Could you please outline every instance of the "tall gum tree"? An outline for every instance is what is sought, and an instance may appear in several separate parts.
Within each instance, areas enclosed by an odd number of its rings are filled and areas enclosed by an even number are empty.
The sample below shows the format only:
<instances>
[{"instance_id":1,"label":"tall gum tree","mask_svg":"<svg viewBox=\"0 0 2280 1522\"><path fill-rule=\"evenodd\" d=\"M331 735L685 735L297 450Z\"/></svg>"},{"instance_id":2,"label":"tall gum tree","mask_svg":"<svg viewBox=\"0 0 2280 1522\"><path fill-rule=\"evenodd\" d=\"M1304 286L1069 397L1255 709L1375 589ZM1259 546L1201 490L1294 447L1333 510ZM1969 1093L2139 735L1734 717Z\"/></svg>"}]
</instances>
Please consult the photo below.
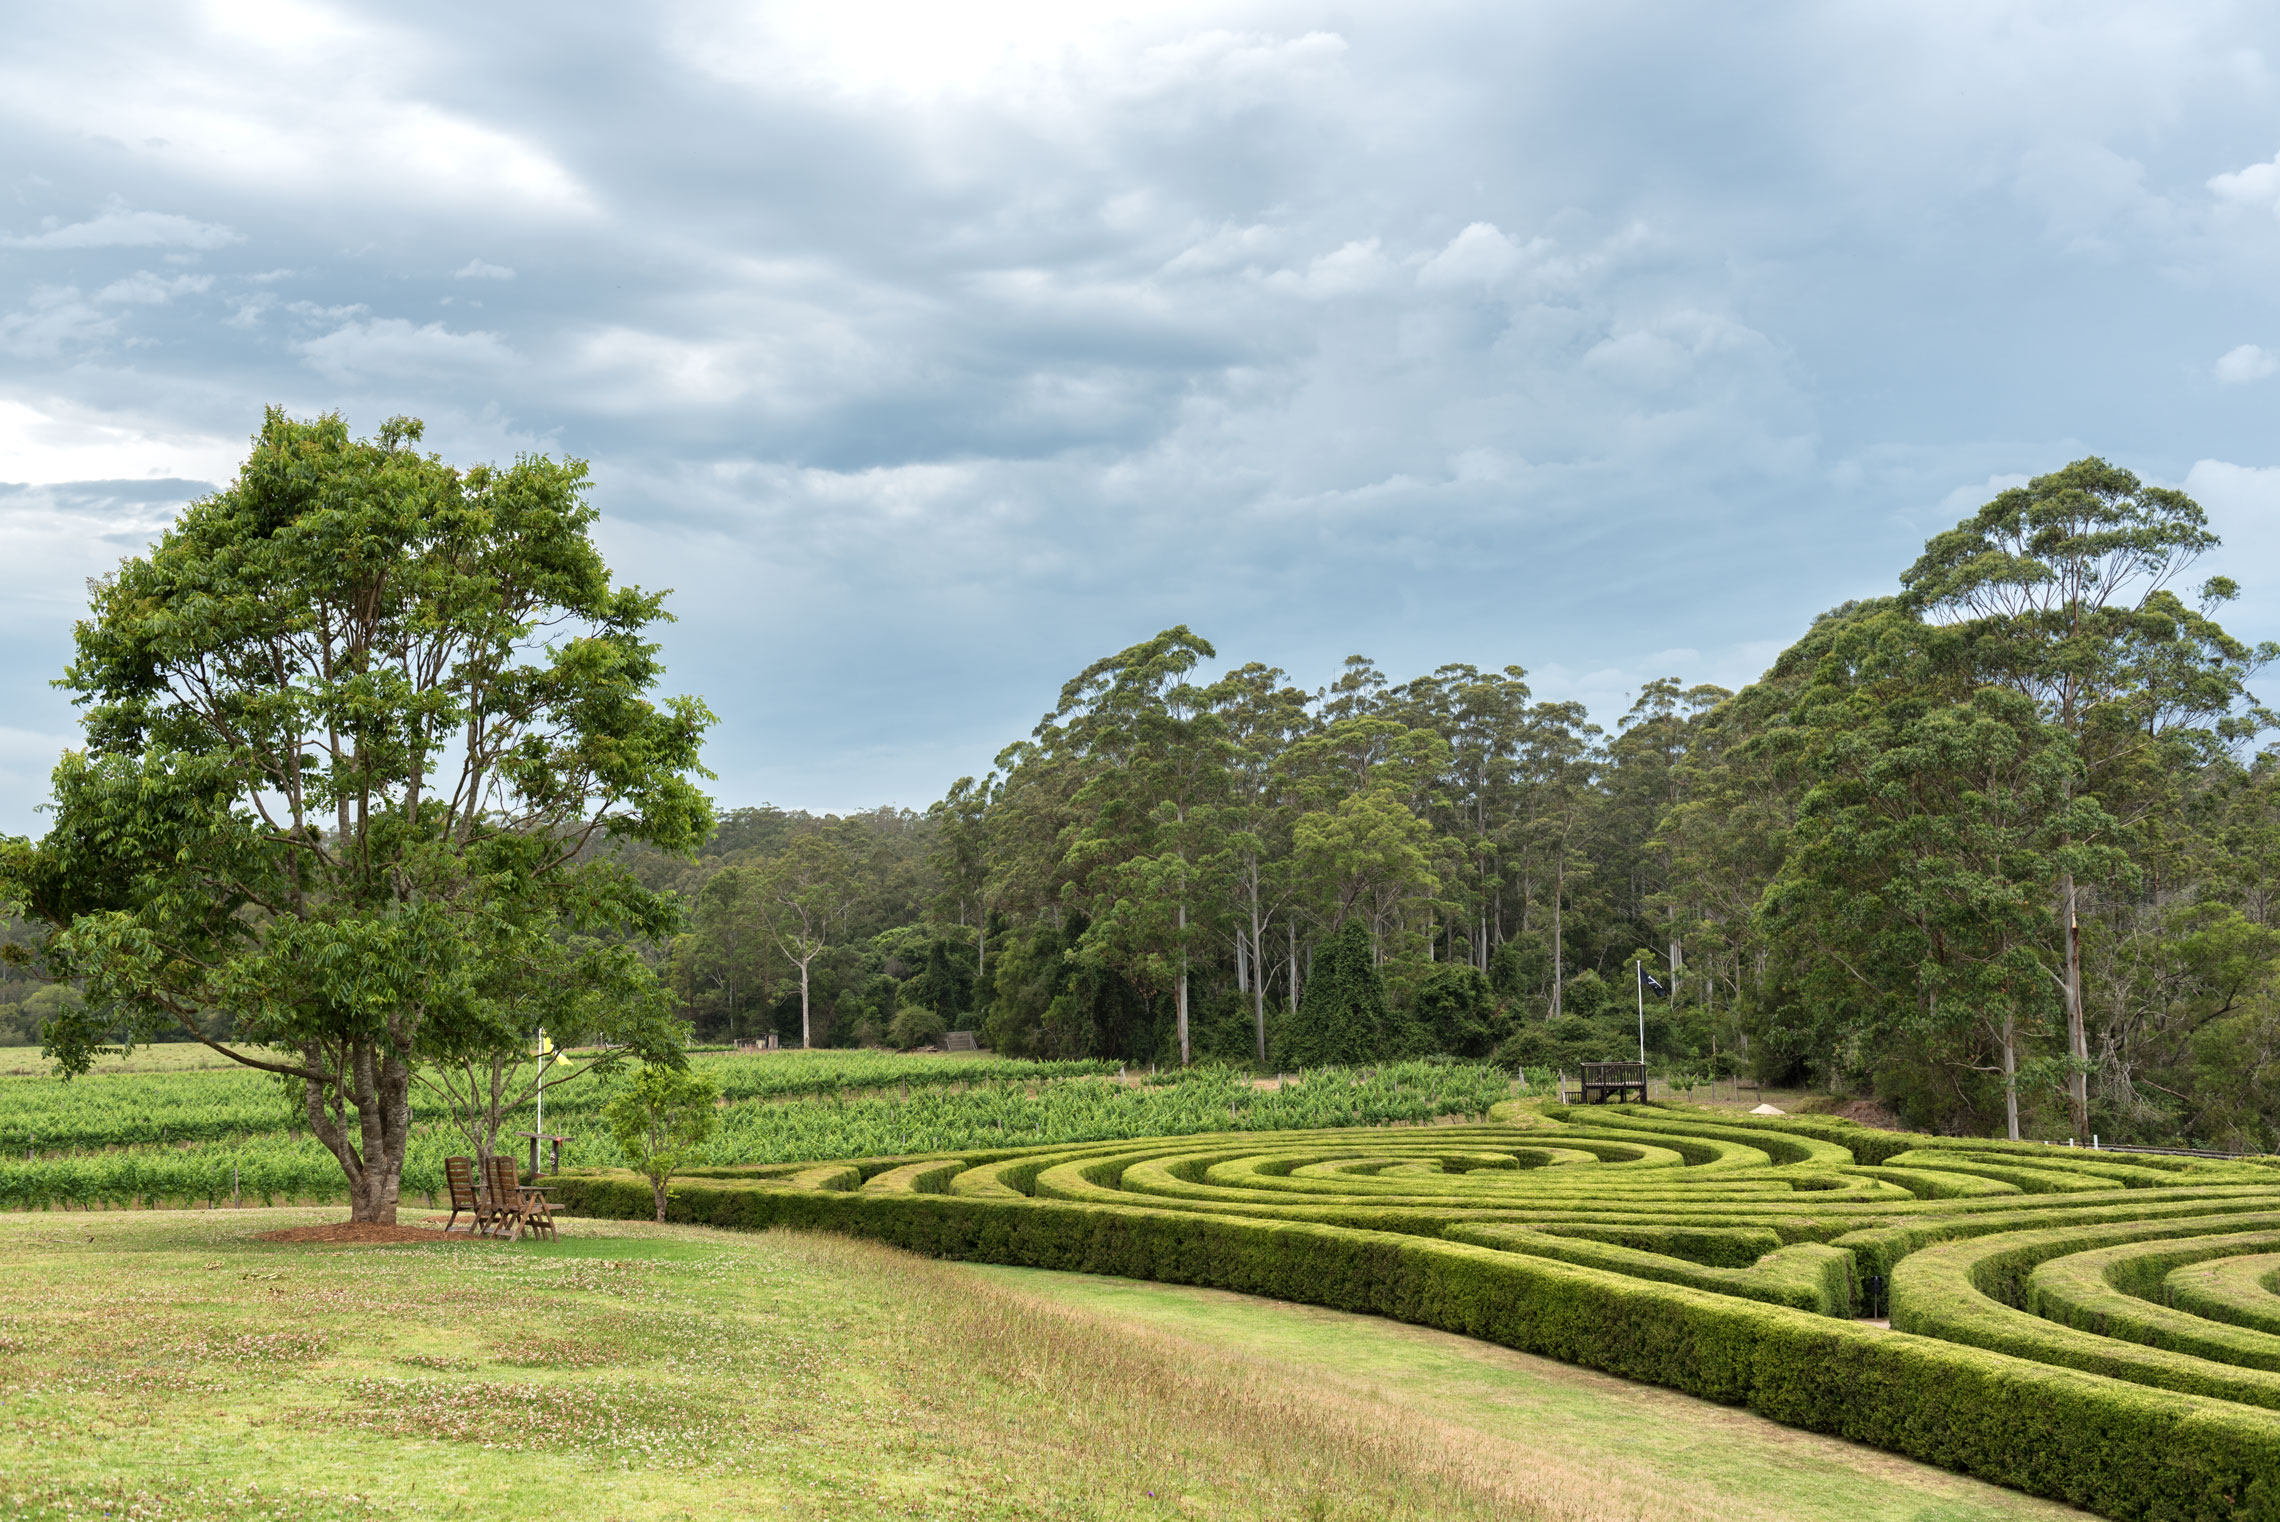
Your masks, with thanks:
<instances>
[{"instance_id":1,"label":"tall gum tree","mask_svg":"<svg viewBox=\"0 0 2280 1522\"><path fill-rule=\"evenodd\" d=\"M813 1046L813 971L816 961L830 948L832 931L845 925L859 896L851 862L835 839L813 834L800 837L785 851L756 870L751 895L758 917L781 958L796 974L801 1002L801 1048Z\"/></svg>"},{"instance_id":2,"label":"tall gum tree","mask_svg":"<svg viewBox=\"0 0 2280 1522\"><path fill-rule=\"evenodd\" d=\"M2183 492L2144 485L2134 474L2091 456L2000 494L1957 527L1934 538L1903 578L1903 608L1931 622L1963 625L1971 635L1981 677L2026 694L2077 749L2087 790L2117 802L2131 771L2149 764L2180 731L2203 729L2219 739L2245 737L2265 721L2247 700L2246 682L2255 669L2280 655L2271 644L2252 650L2229 636L2209 614L2238 593L2231 581L2214 577L2200 589L2199 609L2186 606L2171 586L2200 555L2219 544L2200 506ZM2059 984L2072 1068L2067 1086L2074 1134L2089 1135L2088 1051L2080 937L2080 883L2062 851L2054 895L2063 960Z\"/></svg>"},{"instance_id":3,"label":"tall gum tree","mask_svg":"<svg viewBox=\"0 0 2280 1522\"><path fill-rule=\"evenodd\" d=\"M1175 1032L1182 1065L1191 1061L1190 977L1193 948L1202 924L1215 816L1226 794L1229 744L1226 725L1208 690L1187 680L1199 661L1215 658L1213 648L1183 624L1093 664L1065 685L1056 711L1037 731L1040 745L1080 757L1085 779L1072 801L1076 820L1065 830L1064 857L1072 891L1091 913L1081 953L1146 988L1169 988L1174 996Z\"/></svg>"},{"instance_id":4,"label":"tall gum tree","mask_svg":"<svg viewBox=\"0 0 2280 1522\"><path fill-rule=\"evenodd\" d=\"M609 839L692 853L711 825L698 751L711 716L698 699L650 700L662 669L649 631L665 617L661 596L614 584L591 539L584 464L538 457L462 470L415 451L421 425L403 418L358 441L336 414L298 422L270 409L234 484L191 505L153 548L95 584L63 683L84 707L85 744L55 768L53 826L42 840L0 843L0 888L46 926L45 961L87 991L85 1013L48 1024L44 1041L65 1075L83 1073L101 1045L177 1030L243 1065L297 1082L310 1128L343 1167L356 1221L394 1220L417 1066L480 1048L506 1003L495 977L504 943L569 935L660 937L674 929L672 905L589 848Z\"/></svg>"},{"instance_id":5,"label":"tall gum tree","mask_svg":"<svg viewBox=\"0 0 2280 1522\"><path fill-rule=\"evenodd\" d=\"M2022 693L1975 679L1968 632L1924 626L1904 611L1885 606L1834 626L1813 681L1769 744L1790 752L1806 784L1783 867L1764 895L1763 914L1816 1000L1849 1012L1848 1029L1880 1044L1898 1034L1929 1042L1952 1066L1978 1065L1952 1054L1983 1038L1993 1043L2010 1140L2020 1139L2021 1036L2046 1008L2062 954L2049 932L2047 888L2059 873L2126 873L2124 853L2092 842L2111 835L2111 819L2080 787L2080 762L2073 741Z\"/></svg>"},{"instance_id":6,"label":"tall gum tree","mask_svg":"<svg viewBox=\"0 0 2280 1522\"><path fill-rule=\"evenodd\" d=\"M1247 993L1252 1005L1255 1058L1263 1064L1268 1060L1267 989L1269 958L1266 948L1269 927L1297 890L1295 875L1289 869L1289 838L1297 797L1282 761L1292 743L1310 729L1309 699L1303 691L1288 685L1282 670L1249 662L1215 683L1209 698L1225 727L1228 744L1224 799L1213 822L1221 846L1212 863L1216 878L1226 883L1238 923L1235 940L1238 990ZM1295 954L1287 992L1293 1009L1296 1005Z\"/></svg>"}]
</instances>

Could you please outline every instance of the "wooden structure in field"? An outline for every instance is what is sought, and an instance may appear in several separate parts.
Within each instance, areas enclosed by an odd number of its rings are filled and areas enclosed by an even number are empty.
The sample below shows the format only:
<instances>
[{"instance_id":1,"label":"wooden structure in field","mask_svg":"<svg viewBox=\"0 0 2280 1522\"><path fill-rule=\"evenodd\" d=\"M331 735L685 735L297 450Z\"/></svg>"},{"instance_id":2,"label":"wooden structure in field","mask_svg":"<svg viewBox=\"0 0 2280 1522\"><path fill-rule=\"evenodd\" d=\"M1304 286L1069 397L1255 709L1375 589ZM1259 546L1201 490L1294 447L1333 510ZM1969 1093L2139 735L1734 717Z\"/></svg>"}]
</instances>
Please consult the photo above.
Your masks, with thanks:
<instances>
[{"instance_id":1,"label":"wooden structure in field","mask_svg":"<svg viewBox=\"0 0 2280 1522\"><path fill-rule=\"evenodd\" d=\"M1581 1063L1583 1102L1591 1104L1603 1103L1610 1097L1626 1101L1634 1095L1642 1103L1647 1100L1647 1072L1645 1063L1631 1062Z\"/></svg>"}]
</instances>

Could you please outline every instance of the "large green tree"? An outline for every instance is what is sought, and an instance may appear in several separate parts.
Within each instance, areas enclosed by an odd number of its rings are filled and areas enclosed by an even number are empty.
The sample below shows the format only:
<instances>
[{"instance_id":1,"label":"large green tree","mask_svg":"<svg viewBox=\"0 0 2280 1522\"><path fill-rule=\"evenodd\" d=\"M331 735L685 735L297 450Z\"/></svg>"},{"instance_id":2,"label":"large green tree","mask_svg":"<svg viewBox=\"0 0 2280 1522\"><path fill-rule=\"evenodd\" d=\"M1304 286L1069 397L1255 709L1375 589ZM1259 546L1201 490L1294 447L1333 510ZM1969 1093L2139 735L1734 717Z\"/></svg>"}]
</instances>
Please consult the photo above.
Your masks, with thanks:
<instances>
[{"instance_id":1,"label":"large green tree","mask_svg":"<svg viewBox=\"0 0 2280 1522\"><path fill-rule=\"evenodd\" d=\"M1198 662L1215 656L1209 644L1181 625L1090 666L1065 686L1057 710L1037 734L1042 745L1081 758L1084 779L1071 802L1075 819L1065 832L1063 861L1090 922L1079 952L1149 990L1169 990L1173 995L1176 1046L1183 1066L1191 1059L1191 979L1194 950L1202 924L1216 812L1225 797L1229 743L1224 719L1206 690L1188 679Z\"/></svg>"},{"instance_id":2,"label":"large green tree","mask_svg":"<svg viewBox=\"0 0 2280 1522\"><path fill-rule=\"evenodd\" d=\"M2253 731L2240 713L2249 674L2280 651L2249 649L2228 635L2209 614L2238 592L2224 577L2205 582L2195 608L2178 598L2172 583L2217 541L2200 506L2181 491L2148 486L2127 471L2091 456L2000 494L1954 529L1935 537L1903 578L1904 606L1934 621L1959 622L1974 635L1972 654L1982 676L2026 694L2077 749L2084 789L2103 798L2118 824L2131 812L2121 801L2191 730L2226 739ZM2082 967L2080 880L2061 853L2052 890L2063 941L2063 994L2071 1070L2068 1091L2073 1131L2089 1134L2089 1066Z\"/></svg>"},{"instance_id":3,"label":"large green tree","mask_svg":"<svg viewBox=\"0 0 2280 1522\"><path fill-rule=\"evenodd\" d=\"M1297 807L1296 790L1283 761L1291 745L1311 727L1306 694L1288 685L1283 671L1253 662L1236 669L1213 686L1211 697L1227 736L1226 780L1221 803L1212 821L1218 848L1212 863L1215 876L1223 882L1237 923L1234 934L1236 986L1252 1004L1254 1056L1262 1064L1268 1059L1267 985L1271 960L1268 943L1272 922L1299 890L1296 875L1290 868L1290 834ZM1287 1000L1296 1003L1295 930L1286 923Z\"/></svg>"},{"instance_id":4,"label":"large green tree","mask_svg":"<svg viewBox=\"0 0 2280 1522\"><path fill-rule=\"evenodd\" d=\"M65 1074L84 1072L99 1045L174 1030L298 1085L310 1128L341 1163L357 1221L392 1221L409 1130L412 1073L424 1060L463 1053L502 1017L496 974L502 941L536 944L560 934L659 937L675 928L671 906L593 848L608 838L691 852L710 826L710 804L694 783L709 712L693 697L654 702L662 596L615 584L591 540L584 464L539 457L461 470L415 450L420 424L391 419L373 439L355 439L337 415L299 422L271 409L233 485L190 506L154 547L95 584L64 684L84 707L85 749L67 754L54 773L53 825L43 840L0 845L6 892L49 928L42 950L51 970L85 987L86 1014L49 1023L45 1040Z\"/></svg>"},{"instance_id":5,"label":"large green tree","mask_svg":"<svg viewBox=\"0 0 2280 1522\"><path fill-rule=\"evenodd\" d=\"M1975 683L1969 633L1925 627L1901 609L1886 607L1841 624L1778 741L1793 750L1807 787L1790 834L1788 859L1766 894L1765 914L1810 997L1851 1015L1844 1028L1855 1041L1911 1040L1934 1061L1969 1070L1975 1044L1992 1047L2010 1138L2018 1139L2022 1035L2052 1005L2064 960L2048 914L2048 889L2059 873L2126 868L2115 848L2090 844L2111 828L2102 807L2079 790L2080 763L2072 740L2023 695L1999 685Z\"/></svg>"}]
</instances>

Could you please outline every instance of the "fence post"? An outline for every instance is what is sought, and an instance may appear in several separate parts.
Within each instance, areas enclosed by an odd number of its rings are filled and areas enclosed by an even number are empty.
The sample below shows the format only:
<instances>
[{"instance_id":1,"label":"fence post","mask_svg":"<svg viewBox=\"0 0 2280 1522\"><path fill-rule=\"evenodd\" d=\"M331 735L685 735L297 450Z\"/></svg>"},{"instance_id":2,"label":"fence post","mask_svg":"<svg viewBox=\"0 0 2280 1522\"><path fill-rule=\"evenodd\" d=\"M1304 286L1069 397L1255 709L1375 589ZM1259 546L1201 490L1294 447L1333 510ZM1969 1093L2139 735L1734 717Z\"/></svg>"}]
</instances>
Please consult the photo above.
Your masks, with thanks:
<instances>
[{"instance_id":1,"label":"fence post","mask_svg":"<svg viewBox=\"0 0 2280 1522\"><path fill-rule=\"evenodd\" d=\"M232 1179L232 1191L233 1209L242 1208L240 1185L239 1165L233 1162Z\"/></svg>"}]
</instances>

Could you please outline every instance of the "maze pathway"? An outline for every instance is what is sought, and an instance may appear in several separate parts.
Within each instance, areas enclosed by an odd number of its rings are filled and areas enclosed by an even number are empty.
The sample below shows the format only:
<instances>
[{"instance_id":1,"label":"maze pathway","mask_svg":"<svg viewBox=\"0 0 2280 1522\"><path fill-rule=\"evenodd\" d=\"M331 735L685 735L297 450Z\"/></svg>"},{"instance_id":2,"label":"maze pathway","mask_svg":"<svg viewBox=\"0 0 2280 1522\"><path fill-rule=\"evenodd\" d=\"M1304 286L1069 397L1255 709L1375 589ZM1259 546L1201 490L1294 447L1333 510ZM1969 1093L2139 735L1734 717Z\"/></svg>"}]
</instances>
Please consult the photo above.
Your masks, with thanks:
<instances>
[{"instance_id":1,"label":"maze pathway","mask_svg":"<svg viewBox=\"0 0 2280 1522\"><path fill-rule=\"evenodd\" d=\"M1675 1106L1574 1107L1514 1101L1484 1124L1191 1136L901 1159L705 1170L674 1183L673 1215L723 1225L791 1225L854 1232L939 1256L1204 1285L1394 1317L1668 1386L2124 1518L2280 1518L2280 1166L1896 1135L1811 1116L1758 1120ZM591 1214L648 1214L649 1186L627 1174L565 1175L565 1193Z\"/></svg>"}]
</instances>

